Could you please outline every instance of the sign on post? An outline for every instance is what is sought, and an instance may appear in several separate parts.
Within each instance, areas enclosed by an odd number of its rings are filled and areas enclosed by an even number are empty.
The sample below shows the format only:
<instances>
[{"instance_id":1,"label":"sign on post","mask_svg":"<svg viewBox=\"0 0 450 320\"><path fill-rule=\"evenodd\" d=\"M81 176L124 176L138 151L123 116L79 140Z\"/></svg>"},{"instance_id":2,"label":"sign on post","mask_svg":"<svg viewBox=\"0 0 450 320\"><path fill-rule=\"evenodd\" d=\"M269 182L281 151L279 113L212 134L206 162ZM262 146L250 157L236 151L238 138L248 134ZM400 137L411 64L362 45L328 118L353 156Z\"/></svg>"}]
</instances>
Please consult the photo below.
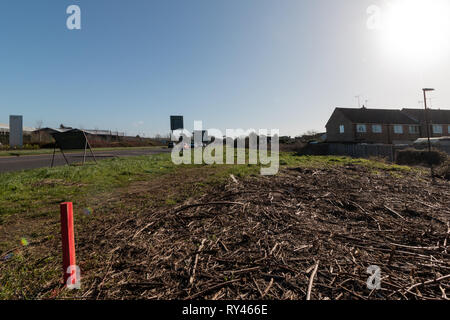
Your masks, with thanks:
<instances>
[{"instance_id":1,"label":"sign on post","mask_svg":"<svg viewBox=\"0 0 450 320\"><path fill-rule=\"evenodd\" d=\"M171 131L180 130L184 129L184 121L183 116L172 116L170 117L171 127Z\"/></svg>"},{"instance_id":2,"label":"sign on post","mask_svg":"<svg viewBox=\"0 0 450 320\"><path fill-rule=\"evenodd\" d=\"M21 116L14 115L10 115L9 126L9 143L10 147L23 147L23 117Z\"/></svg>"}]
</instances>

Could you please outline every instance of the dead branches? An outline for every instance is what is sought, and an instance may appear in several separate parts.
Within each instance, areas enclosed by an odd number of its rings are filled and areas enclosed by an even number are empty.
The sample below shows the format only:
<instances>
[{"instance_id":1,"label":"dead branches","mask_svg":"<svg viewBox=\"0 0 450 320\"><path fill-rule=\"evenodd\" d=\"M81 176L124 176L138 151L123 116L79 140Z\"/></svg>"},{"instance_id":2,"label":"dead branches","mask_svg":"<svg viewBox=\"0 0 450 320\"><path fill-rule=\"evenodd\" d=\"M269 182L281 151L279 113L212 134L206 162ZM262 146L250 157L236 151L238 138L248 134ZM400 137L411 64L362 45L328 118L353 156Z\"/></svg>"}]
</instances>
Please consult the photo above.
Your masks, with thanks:
<instances>
[{"instance_id":1,"label":"dead branches","mask_svg":"<svg viewBox=\"0 0 450 320\"><path fill-rule=\"evenodd\" d=\"M128 223L114 222L121 231L104 233L107 241L103 246L95 242L92 248L93 252L107 252L116 247L114 258L108 265L108 278L96 280L101 286L101 298L212 299L350 299L445 299L450 289L450 257L447 250L449 234L447 223L449 217L437 208L450 208L450 194L441 187L430 186L417 177L417 173L406 174L401 179L393 178L390 172L373 173L363 167L353 166L349 168L343 167L285 170L272 178L250 177L236 181L232 178L222 185L211 186L207 193L197 198L189 199L182 206L157 208ZM381 271L381 290L370 290L367 284L370 274L366 273L369 266L378 266ZM111 229L112 222L98 228L99 233ZM85 284L96 296L95 285ZM104 274L105 270L88 270L94 273Z\"/></svg>"},{"instance_id":2,"label":"dead branches","mask_svg":"<svg viewBox=\"0 0 450 320\"><path fill-rule=\"evenodd\" d=\"M195 257L195 260L194 265L192 271L192 275L190 279L189 284L192 286L194 282L196 269L197 267L199 256L204 247L204 245L206 241L206 239L203 239L198 251L198 252Z\"/></svg>"},{"instance_id":3,"label":"dead branches","mask_svg":"<svg viewBox=\"0 0 450 320\"><path fill-rule=\"evenodd\" d=\"M309 282L307 293L306 300L311 300L311 293L313 285L314 279L316 275L319 266L319 262L317 262L315 266L313 271L312 272L310 277Z\"/></svg>"},{"instance_id":4,"label":"dead branches","mask_svg":"<svg viewBox=\"0 0 450 320\"><path fill-rule=\"evenodd\" d=\"M175 210L175 213L178 213L188 209L197 207L206 206L211 206L230 205L239 205L244 206L244 203L237 202L221 201L219 202L212 202L204 203L192 204L181 207Z\"/></svg>"}]
</instances>

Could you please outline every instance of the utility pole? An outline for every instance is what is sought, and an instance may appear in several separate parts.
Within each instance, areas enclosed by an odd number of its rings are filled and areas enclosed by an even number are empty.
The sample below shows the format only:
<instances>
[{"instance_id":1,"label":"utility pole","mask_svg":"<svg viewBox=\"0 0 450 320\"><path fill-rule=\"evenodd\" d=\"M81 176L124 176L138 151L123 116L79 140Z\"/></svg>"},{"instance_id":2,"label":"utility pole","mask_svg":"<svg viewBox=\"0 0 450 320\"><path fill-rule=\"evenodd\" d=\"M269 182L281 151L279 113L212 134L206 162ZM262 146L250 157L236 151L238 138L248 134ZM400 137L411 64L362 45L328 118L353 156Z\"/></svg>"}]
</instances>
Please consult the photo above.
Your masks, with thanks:
<instances>
[{"instance_id":1,"label":"utility pole","mask_svg":"<svg viewBox=\"0 0 450 320\"><path fill-rule=\"evenodd\" d=\"M429 92L433 91L436 89L428 88L423 88L424 101L424 105L425 109L424 108L425 114L425 122L427 130L428 146L429 158L429 162L431 173L432 180L434 183L434 175L433 168L431 160L431 137L429 120L429 116L428 112L427 103L426 93Z\"/></svg>"},{"instance_id":2,"label":"utility pole","mask_svg":"<svg viewBox=\"0 0 450 320\"><path fill-rule=\"evenodd\" d=\"M358 108L361 108L361 95L358 95L354 97L358 99Z\"/></svg>"},{"instance_id":3,"label":"utility pole","mask_svg":"<svg viewBox=\"0 0 450 320\"><path fill-rule=\"evenodd\" d=\"M427 104L426 92L430 92L435 90L431 88L424 88L423 91L424 98L425 116L425 121L427 130L428 146L428 151L431 152L431 137L429 120Z\"/></svg>"}]
</instances>

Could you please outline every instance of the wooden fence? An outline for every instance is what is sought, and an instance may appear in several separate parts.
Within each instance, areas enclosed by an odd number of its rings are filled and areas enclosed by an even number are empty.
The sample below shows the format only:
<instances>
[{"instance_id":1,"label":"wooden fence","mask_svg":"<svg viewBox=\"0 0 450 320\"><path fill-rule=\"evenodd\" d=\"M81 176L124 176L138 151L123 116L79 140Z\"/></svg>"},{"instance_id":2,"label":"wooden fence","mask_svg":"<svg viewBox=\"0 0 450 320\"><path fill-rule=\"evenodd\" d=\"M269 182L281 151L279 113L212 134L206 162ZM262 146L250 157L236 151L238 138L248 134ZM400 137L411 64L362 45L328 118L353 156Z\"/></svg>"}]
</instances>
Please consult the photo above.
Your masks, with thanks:
<instances>
[{"instance_id":1,"label":"wooden fence","mask_svg":"<svg viewBox=\"0 0 450 320\"><path fill-rule=\"evenodd\" d=\"M329 143L322 143L324 144L309 145L300 151L300 154L309 155L325 155L348 156L356 158L363 158L378 157L387 159L389 161L394 162L396 158L396 153L401 150L414 147L410 146L401 146L378 144L351 144ZM450 146L434 146L433 148L443 151L450 155Z\"/></svg>"}]
</instances>

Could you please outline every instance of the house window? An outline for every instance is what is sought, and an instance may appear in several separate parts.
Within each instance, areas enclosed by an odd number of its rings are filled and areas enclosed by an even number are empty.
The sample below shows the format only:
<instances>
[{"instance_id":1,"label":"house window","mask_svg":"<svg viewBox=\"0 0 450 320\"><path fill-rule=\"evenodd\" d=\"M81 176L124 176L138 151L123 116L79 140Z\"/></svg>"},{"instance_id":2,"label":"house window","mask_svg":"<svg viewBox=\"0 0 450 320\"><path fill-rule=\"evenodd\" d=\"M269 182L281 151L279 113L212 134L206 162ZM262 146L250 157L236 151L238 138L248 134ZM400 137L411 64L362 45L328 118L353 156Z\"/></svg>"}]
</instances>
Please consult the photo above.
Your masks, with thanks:
<instances>
[{"instance_id":1,"label":"house window","mask_svg":"<svg viewBox=\"0 0 450 320\"><path fill-rule=\"evenodd\" d=\"M367 131L366 125L364 124L357 124L357 132L360 133L366 133Z\"/></svg>"},{"instance_id":2,"label":"house window","mask_svg":"<svg viewBox=\"0 0 450 320\"><path fill-rule=\"evenodd\" d=\"M419 126L409 126L409 133L412 134L419 134Z\"/></svg>"},{"instance_id":3,"label":"house window","mask_svg":"<svg viewBox=\"0 0 450 320\"><path fill-rule=\"evenodd\" d=\"M394 125L394 133L397 134L403 134L403 126L401 125Z\"/></svg>"},{"instance_id":4,"label":"house window","mask_svg":"<svg viewBox=\"0 0 450 320\"><path fill-rule=\"evenodd\" d=\"M345 133L345 126L344 125L340 125L339 129L340 133L341 134Z\"/></svg>"},{"instance_id":5,"label":"house window","mask_svg":"<svg viewBox=\"0 0 450 320\"><path fill-rule=\"evenodd\" d=\"M382 126L380 125L373 125L372 128L373 133L382 133Z\"/></svg>"},{"instance_id":6,"label":"house window","mask_svg":"<svg viewBox=\"0 0 450 320\"><path fill-rule=\"evenodd\" d=\"M443 133L443 129L442 125L433 125L433 133L436 134L441 134Z\"/></svg>"}]
</instances>

